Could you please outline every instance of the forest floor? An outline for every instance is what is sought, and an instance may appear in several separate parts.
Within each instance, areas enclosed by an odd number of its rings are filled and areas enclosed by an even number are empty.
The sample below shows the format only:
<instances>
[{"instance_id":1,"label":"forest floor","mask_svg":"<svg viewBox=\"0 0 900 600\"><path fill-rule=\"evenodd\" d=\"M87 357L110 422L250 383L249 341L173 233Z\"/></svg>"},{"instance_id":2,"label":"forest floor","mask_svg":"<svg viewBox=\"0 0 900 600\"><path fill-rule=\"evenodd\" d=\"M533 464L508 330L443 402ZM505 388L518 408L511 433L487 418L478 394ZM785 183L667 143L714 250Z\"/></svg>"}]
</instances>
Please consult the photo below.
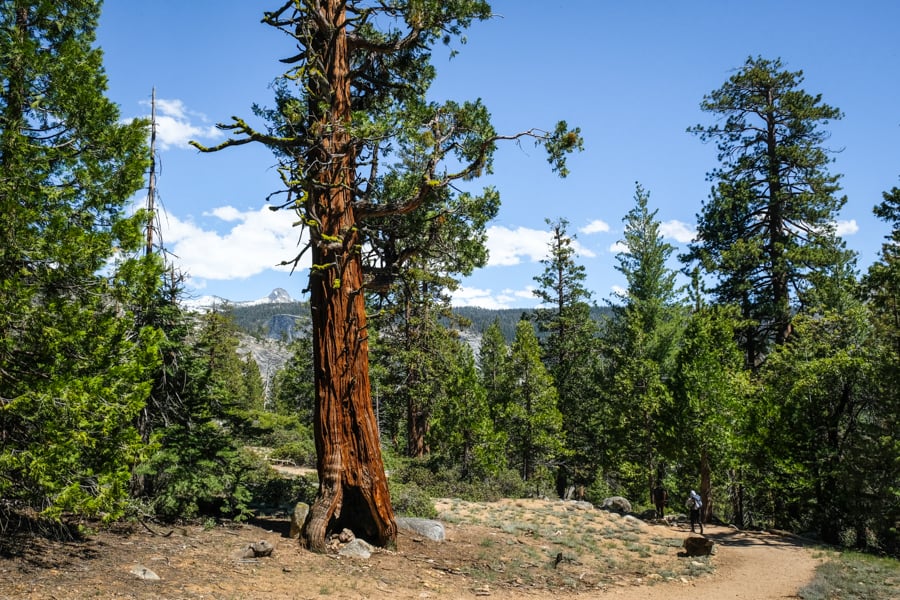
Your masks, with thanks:
<instances>
[{"instance_id":1,"label":"forest floor","mask_svg":"<svg viewBox=\"0 0 900 600\"><path fill-rule=\"evenodd\" d=\"M396 550L377 550L367 559L315 554L302 550L289 533L288 517L257 518L250 523L166 528L157 525L125 524L91 530L81 540L63 542L32 535L0 540L0 600L112 598L157 599L246 599L379 598L418 599L437 598L558 599L561 594L577 598L696 600L798 598L797 591L810 581L822 554L793 537L707 526L705 535L716 543L711 557L684 557L681 543L691 532L684 522L645 522L570 502L539 500L507 500L491 503L471 503L458 500L438 500L437 506L447 539L438 543L401 529ZM242 549L264 539L275 547L270 558L242 558ZM159 580L140 579L136 574L150 570Z\"/></svg>"}]
</instances>

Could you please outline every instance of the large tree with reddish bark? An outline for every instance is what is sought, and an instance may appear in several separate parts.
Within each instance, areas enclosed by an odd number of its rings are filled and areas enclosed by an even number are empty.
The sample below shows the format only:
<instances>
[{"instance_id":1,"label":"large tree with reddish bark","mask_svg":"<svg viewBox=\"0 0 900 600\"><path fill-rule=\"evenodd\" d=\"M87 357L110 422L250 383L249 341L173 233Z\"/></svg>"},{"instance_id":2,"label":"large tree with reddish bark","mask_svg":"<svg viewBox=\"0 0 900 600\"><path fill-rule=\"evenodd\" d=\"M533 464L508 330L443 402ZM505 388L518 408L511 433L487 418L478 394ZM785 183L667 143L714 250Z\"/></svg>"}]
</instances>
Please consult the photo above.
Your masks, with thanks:
<instances>
[{"instance_id":1,"label":"large tree with reddish bark","mask_svg":"<svg viewBox=\"0 0 900 600\"><path fill-rule=\"evenodd\" d=\"M482 103L429 102L425 95L435 71L430 63L431 47L437 42L452 43L473 20L490 18L490 5L481 0L291 0L263 16L263 22L288 34L296 42L297 54L282 60L291 67L276 83L275 107L254 109L268 123L261 129L238 117L220 127L232 134L228 140L206 152L257 141L273 149L285 189L278 206L297 211L308 242L293 263L309 248L312 261L309 283L314 353L316 404L314 423L320 488L300 538L309 549L324 551L328 533L346 527L378 546L393 545L397 533L384 472L369 384L367 322L364 298L367 286L387 286L413 260L429 253L433 231L406 227L410 219L424 215L423 228L453 222L454 183L474 178L489 170L497 141L530 137L547 147L553 167L565 175L564 154L582 143L578 134L560 123L553 132L533 130L506 136L497 134ZM379 232L386 231L405 243L378 244Z\"/></svg>"}]
</instances>

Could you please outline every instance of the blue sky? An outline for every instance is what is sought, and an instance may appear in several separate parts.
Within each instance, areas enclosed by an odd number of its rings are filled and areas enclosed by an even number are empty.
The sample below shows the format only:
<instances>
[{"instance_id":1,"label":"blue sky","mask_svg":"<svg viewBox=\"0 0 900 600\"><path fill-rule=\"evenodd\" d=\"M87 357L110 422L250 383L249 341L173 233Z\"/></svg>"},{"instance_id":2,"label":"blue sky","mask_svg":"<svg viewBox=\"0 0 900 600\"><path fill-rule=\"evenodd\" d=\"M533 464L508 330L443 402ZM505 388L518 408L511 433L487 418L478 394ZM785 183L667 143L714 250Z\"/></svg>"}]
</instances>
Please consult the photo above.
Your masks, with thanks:
<instances>
[{"instance_id":1,"label":"blue sky","mask_svg":"<svg viewBox=\"0 0 900 600\"><path fill-rule=\"evenodd\" d=\"M577 241L589 288L600 302L625 283L615 268L616 243L622 238L622 218L632 206L636 181L647 190L667 241L680 251L690 239L710 185L704 175L717 166L715 149L685 131L688 126L713 123L713 116L698 110L704 95L721 86L749 55L782 59L788 69L804 71L803 89L844 112L844 119L829 124L828 147L838 151L830 170L841 175L848 201L837 222L848 246L859 253L861 269L875 260L889 227L871 214L883 191L900 184L900 42L900 3L893 0L725 0L616 2L605 0L540 1L498 0L492 3L496 18L475 24L467 33L468 42L453 60L436 52L437 80L431 91L434 99L483 99L500 133L513 133L533 127L552 127L560 118L582 128L586 150L569 160L570 176L563 180L552 174L543 155L529 144L502 146L495 159L495 173L477 183L499 188L503 206L489 230L490 264L464 280L453 304L489 307L526 307L536 305L531 290L549 241L545 219L566 218ZM209 144L224 139L213 125L236 115L250 119L252 104L272 105L271 83L283 67L277 60L293 53L289 37L259 23L262 12L281 3L240 0L106 0L97 39L104 51L110 96L125 117L148 116L151 89L156 87L159 123L159 196L164 207L163 239L190 278L192 295L214 294L234 300L254 300L281 286L297 298L306 284L306 270L289 274L274 265L297 254L298 230L291 227L292 213L268 211L265 197L279 188L268 150L250 144L208 156L186 145L191 138Z\"/></svg>"}]
</instances>

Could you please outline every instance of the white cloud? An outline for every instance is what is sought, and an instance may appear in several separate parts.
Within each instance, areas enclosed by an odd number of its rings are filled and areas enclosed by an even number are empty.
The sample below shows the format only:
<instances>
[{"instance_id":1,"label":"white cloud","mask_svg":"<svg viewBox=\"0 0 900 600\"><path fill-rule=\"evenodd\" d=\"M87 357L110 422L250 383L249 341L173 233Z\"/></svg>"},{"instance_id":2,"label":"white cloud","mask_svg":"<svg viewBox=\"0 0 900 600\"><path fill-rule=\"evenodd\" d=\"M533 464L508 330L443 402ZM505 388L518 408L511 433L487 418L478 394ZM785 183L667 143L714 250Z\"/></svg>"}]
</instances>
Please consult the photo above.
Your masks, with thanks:
<instances>
[{"instance_id":1,"label":"white cloud","mask_svg":"<svg viewBox=\"0 0 900 600\"><path fill-rule=\"evenodd\" d=\"M580 234L588 235L597 233L610 232L610 226L604 221L598 219L592 221L587 225L578 230Z\"/></svg>"},{"instance_id":2,"label":"white cloud","mask_svg":"<svg viewBox=\"0 0 900 600\"><path fill-rule=\"evenodd\" d=\"M859 227L855 219L852 219L848 221L837 221L835 225L836 225L836 234L840 236L844 236L856 234L859 230Z\"/></svg>"},{"instance_id":3,"label":"white cloud","mask_svg":"<svg viewBox=\"0 0 900 600\"><path fill-rule=\"evenodd\" d=\"M690 225L677 220L672 220L660 223L660 234L665 238L670 238L680 243L689 243L696 237L696 231Z\"/></svg>"},{"instance_id":4,"label":"white cloud","mask_svg":"<svg viewBox=\"0 0 900 600\"><path fill-rule=\"evenodd\" d=\"M487 245L489 252L489 259L488 266L510 266L517 265L526 260L533 262L537 262L545 258L549 252L549 245L552 239L549 231L520 227L513 229L500 226L490 226L487 231ZM575 239L573 246L579 257L592 258L596 256L594 252L580 244Z\"/></svg>"},{"instance_id":5,"label":"white cloud","mask_svg":"<svg viewBox=\"0 0 900 600\"><path fill-rule=\"evenodd\" d=\"M168 250L175 255L174 262L194 279L219 280L243 279L270 270L290 271L290 266L276 266L279 262L293 258L299 253L298 238L301 230L292 226L294 215L288 211L272 211L266 206L258 210L242 212L229 206L218 208L206 214L232 226L222 234L212 229L206 229L190 221L184 221L172 215L161 217L162 240ZM297 269L309 268L308 252Z\"/></svg>"},{"instance_id":6,"label":"white cloud","mask_svg":"<svg viewBox=\"0 0 900 600\"><path fill-rule=\"evenodd\" d=\"M182 100L177 99L171 100L158 98L155 100L158 111L175 119L186 120L188 112ZM149 101L143 101L142 104L149 105Z\"/></svg>"},{"instance_id":7,"label":"white cloud","mask_svg":"<svg viewBox=\"0 0 900 600\"><path fill-rule=\"evenodd\" d=\"M520 227L514 230L499 226L490 226L487 231L487 245L489 252L489 266L510 266L520 264L523 257L532 262L538 261L546 255L550 238L550 232Z\"/></svg>"},{"instance_id":8,"label":"white cloud","mask_svg":"<svg viewBox=\"0 0 900 600\"><path fill-rule=\"evenodd\" d=\"M451 302L454 307L471 306L489 309L498 309L523 307L523 300L527 300L526 304L533 304L537 301L533 293L533 286L528 286L524 289L519 290L505 289L498 293L488 289L461 286L451 294Z\"/></svg>"},{"instance_id":9,"label":"white cloud","mask_svg":"<svg viewBox=\"0 0 900 600\"><path fill-rule=\"evenodd\" d=\"M211 141L222 137L223 133L211 125L207 125L208 119L201 113L188 110L181 100L160 99L156 98L156 118L157 140L162 151L173 147L180 148L190 148L188 141L193 140L202 140ZM149 106L149 100L141 103ZM200 121L198 125L191 121ZM150 118L147 114L145 118Z\"/></svg>"},{"instance_id":10,"label":"white cloud","mask_svg":"<svg viewBox=\"0 0 900 600\"><path fill-rule=\"evenodd\" d=\"M628 252L628 248L623 241L618 241L609 246L609 252L613 254L626 253Z\"/></svg>"}]
</instances>

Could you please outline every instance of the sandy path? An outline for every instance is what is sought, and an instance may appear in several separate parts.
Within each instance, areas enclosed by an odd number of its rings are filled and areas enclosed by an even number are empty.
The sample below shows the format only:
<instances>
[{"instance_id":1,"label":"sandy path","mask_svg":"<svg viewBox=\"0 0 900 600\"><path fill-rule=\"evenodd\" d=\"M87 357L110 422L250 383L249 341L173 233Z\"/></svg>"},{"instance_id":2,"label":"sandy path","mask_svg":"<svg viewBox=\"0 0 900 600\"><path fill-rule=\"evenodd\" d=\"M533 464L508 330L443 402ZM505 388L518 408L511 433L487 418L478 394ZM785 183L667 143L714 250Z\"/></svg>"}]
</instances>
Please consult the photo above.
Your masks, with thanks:
<instances>
[{"instance_id":1,"label":"sandy path","mask_svg":"<svg viewBox=\"0 0 900 600\"><path fill-rule=\"evenodd\" d=\"M708 526L705 533L717 543L717 553L713 558L717 571L711 576L686 583L680 582L670 582L649 587L616 589L590 597L632 600L655 598L669 600L763 600L799 597L797 592L812 580L815 569L821 561L813 557L813 551L794 538L754 532L738 532L728 528Z\"/></svg>"}]
</instances>

